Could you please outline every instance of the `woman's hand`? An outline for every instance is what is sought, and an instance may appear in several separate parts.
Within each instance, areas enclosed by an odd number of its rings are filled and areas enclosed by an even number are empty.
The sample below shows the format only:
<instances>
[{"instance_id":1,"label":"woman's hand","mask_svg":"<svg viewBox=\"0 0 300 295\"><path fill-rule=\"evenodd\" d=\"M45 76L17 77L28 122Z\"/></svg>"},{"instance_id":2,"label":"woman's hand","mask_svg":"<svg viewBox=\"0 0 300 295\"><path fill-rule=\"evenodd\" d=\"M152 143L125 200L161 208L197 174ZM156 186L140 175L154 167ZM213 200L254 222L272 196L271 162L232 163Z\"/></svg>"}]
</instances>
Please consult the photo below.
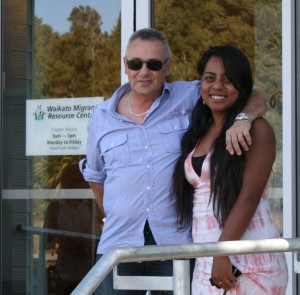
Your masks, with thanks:
<instances>
[{"instance_id":1,"label":"woman's hand","mask_svg":"<svg viewBox=\"0 0 300 295\"><path fill-rule=\"evenodd\" d=\"M232 265L228 257L227 256L223 256L221 257L214 257L211 275L213 280L218 287L222 288L227 291L228 291L233 288L237 280L233 275L232 272Z\"/></svg>"}]
</instances>

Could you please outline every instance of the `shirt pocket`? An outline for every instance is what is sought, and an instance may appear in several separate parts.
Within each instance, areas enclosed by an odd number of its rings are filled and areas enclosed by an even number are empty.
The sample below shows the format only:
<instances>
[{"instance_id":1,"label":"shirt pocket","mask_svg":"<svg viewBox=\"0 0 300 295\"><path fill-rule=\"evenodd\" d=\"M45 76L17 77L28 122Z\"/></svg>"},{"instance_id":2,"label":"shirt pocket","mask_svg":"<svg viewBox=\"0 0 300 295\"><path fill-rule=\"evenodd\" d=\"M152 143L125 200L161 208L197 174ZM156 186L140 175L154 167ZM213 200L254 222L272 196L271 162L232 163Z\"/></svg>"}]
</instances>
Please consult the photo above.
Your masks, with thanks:
<instances>
[{"instance_id":1,"label":"shirt pocket","mask_svg":"<svg viewBox=\"0 0 300 295\"><path fill-rule=\"evenodd\" d=\"M121 134L109 135L104 138L100 143L100 145L101 155L104 160L106 168L113 167L123 166L124 165L130 161L130 156L128 144L128 138L126 132Z\"/></svg>"},{"instance_id":2,"label":"shirt pocket","mask_svg":"<svg viewBox=\"0 0 300 295\"><path fill-rule=\"evenodd\" d=\"M181 151L180 142L183 135L187 130L189 126L189 120L188 116L181 116L166 121L161 123L158 128L161 135L162 140L164 144L165 148L167 152L177 152L177 153Z\"/></svg>"}]
</instances>

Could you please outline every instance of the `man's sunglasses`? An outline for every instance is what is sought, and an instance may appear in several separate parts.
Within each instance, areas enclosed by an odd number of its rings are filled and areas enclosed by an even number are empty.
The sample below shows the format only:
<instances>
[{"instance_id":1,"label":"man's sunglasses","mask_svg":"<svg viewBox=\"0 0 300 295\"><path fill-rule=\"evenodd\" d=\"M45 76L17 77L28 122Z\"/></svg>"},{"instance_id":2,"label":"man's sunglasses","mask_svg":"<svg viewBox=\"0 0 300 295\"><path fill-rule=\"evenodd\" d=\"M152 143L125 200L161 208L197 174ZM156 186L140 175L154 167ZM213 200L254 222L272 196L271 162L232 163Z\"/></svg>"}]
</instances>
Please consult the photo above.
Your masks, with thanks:
<instances>
[{"instance_id":1,"label":"man's sunglasses","mask_svg":"<svg viewBox=\"0 0 300 295\"><path fill-rule=\"evenodd\" d=\"M160 71L165 63L169 60L167 59L163 62L159 60L154 59L145 61L137 59L133 59L131 60L126 60L128 68L131 70L137 71L141 69L142 68L144 63L145 63L147 68L151 71Z\"/></svg>"}]
</instances>

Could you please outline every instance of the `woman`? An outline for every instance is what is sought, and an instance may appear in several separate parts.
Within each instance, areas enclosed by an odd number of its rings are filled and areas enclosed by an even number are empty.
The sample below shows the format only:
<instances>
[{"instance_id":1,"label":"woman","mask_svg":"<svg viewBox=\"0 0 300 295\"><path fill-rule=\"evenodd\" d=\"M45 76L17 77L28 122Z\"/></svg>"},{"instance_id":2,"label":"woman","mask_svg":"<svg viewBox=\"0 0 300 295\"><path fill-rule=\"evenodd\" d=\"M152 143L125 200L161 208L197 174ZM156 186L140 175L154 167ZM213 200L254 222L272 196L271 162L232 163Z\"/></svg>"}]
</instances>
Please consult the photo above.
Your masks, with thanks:
<instances>
[{"instance_id":1,"label":"woman","mask_svg":"<svg viewBox=\"0 0 300 295\"><path fill-rule=\"evenodd\" d=\"M251 69L248 61L244 54L236 48L231 46L218 46L209 49L203 56L198 65L198 72L202 79L202 96L194 109L191 126L182 140L182 154L178 161L173 177L181 228L188 226L192 222L193 242L198 243L246 239L246 240L278 238L279 234L272 219L267 196L267 184L275 157L275 138L271 126L262 118L256 119L252 124L251 132L252 144L249 150L240 156L232 156L226 151L225 135L226 131L243 108L247 102L252 89L253 82ZM192 281L192 295L209 294L223 294L224 290L229 294L284 294L287 286L287 267L284 253L263 253L259 254L236 255L221 257L209 257L197 258ZM193 185L193 210L191 210L191 203L186 193L189 189ZM232 274L232 264L243 273L238 279Z\"/></svg>"}]
</instances>

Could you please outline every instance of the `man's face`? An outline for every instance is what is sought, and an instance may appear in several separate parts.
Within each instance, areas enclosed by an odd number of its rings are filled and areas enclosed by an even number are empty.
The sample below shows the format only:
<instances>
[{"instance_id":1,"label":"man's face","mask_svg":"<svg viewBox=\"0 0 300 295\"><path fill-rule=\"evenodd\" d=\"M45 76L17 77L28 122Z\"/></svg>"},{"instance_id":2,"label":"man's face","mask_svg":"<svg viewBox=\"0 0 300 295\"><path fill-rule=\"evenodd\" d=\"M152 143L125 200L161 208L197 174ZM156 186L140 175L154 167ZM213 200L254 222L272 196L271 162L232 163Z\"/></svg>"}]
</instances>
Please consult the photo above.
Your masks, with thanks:
<instances>
[{"instance_id":1,"label":"man's face","mask_svg":"<svg viewBox=\"0 0 300 295\"><path fill-rule=\"evenodd\" d=\"M163 45L160 41L147 41L139 39L136 39L129 45L127 57L124 57L125 71L128 77L132 90L137 96L146 98L153 99L160 96L165 78L170 74L170 60L166 61L164 54L164 50ZM148 61L153 60L162 62L163 64L161 69L157 71L152 70L147 67L146 63L143 63L141 68L137 70L129 69L127 61L134 60Z\"/></svg>"}]
</instances>

